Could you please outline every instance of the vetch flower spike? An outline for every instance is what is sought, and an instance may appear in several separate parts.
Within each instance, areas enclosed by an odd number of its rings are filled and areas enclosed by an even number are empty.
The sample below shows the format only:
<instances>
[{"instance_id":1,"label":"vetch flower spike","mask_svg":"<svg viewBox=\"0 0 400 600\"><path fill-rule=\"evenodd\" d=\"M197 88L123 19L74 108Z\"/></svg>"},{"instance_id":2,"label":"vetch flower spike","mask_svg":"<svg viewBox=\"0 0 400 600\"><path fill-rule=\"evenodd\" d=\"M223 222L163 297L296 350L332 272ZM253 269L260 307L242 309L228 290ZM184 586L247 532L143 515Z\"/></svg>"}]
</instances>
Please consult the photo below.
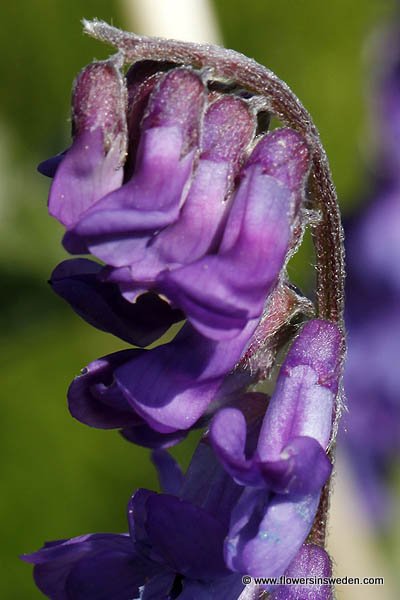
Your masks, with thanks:
<instances>
[{"instance_id":1,"label":"vetch flower spike","mask_svg":"<svg viewBox=\"0 0 400 600\"><path fill-rule=\"evenodd\" d=\"M268 69L239 53L216 46L145 37L122 31L99 20L88 21L84 19L83 23L85 33L117 48L128 64L143 60L165 61L213 70L217 80L224 82L235 82L236 86L264 98L264 108L277 117L286 125L302 133L313 152L310 179L310 196L311 206L321 212L321 219L313 227L313 235L316 248L318 317L340 322L343 311L343 284L344 278L343 237L336 192L332 180L326 155L320 141L318 132L310 115L286 84Z\"/></svg>"},{"instance_id":2,"label":"vetch flower spike","mask_svg":"<svg viewBox=\"0 0 400 600\"><path fill-rule=\"evenodd\" d=\"M41 166L42 171L54 177L49 200L50 212L65 225L64 247L73 254L90 253L104 262L103 266L84 259L63 262L52 275L52 286L86 321L135 345L146 345L182 317L187 321L172 341L151 349L125 349L91 363L71 385L68 396L71 413L81 421L100 428L120 428L127 439L158 449L153 456L165 493L157 494L140 488L132 498L128 510L130 535L94 535L52 543L25 559L35 564L36 581L45 594L55 598L112 598L228 600L259 596L260 589L243 590L242 574L273 577L311 567L325 571L324 543L331 462L340 408L340 378L345 345L342 324L344 274L340 218L327 160L311 117L290 90L273 73L237 53L212 46L138 37L96 21L84 24L86 32L117 47L119 53L108 61L87 66L78 77L73 97L73 142L70 149ZM260 393L244 394L247 385L271 374L277 354L293 333L293 316L312 311L289 286L285 265L298 247L306 226L311 225L317 266L316 319L304 324L287 354L271 399ZM177 442L193 427L204 426L217 410L210 432L200 444L185 477L162 448ZM276 116L284 127L267 133L265 114ZM121 76L124 63L131 63L126 77ZM152 306L161 313L151 315Z\"/></svg>"}]
</instances>

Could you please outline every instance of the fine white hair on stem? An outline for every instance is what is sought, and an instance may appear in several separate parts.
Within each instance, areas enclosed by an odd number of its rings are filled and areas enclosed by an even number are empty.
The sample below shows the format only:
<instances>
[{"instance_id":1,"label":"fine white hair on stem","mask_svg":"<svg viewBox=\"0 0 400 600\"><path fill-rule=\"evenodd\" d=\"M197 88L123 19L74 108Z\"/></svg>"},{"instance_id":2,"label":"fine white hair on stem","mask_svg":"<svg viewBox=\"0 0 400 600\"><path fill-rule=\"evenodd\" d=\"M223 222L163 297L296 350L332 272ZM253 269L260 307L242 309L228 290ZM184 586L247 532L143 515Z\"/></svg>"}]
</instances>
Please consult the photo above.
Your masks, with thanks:
<instances>
[{"instance_id":1,"label":"fine white hair on stem","mask_svg":"<svg viewBox=\"0 0 400 600\"><path fill-rule=\"evenodd\" d=\"M121 0L122 8L128 27L140 34L165 37L197 42L214 43L219 44L221 40L215 15L209 0Z\"/></svg>"}]
</instances>

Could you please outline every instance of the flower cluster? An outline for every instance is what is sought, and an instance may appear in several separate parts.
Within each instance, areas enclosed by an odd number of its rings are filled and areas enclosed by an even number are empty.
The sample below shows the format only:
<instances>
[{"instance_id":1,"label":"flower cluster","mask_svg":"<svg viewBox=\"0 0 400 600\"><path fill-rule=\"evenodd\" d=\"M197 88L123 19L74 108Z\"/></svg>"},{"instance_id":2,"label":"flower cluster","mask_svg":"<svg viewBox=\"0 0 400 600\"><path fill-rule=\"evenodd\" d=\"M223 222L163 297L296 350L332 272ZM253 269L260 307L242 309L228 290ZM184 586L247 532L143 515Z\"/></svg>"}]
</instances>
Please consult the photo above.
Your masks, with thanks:
<instances>
[{"instance_id":1,"label":"flower cluster","mask_svg":"<svg viewBox=\"0 0 400 600\"><path fill-rule=\"evenodd\" d=\"M372 520L376 525L385 527L390 521L392 502L389 483L391 472L400 454L400 379L397 367L397 358L400 354L400 179L399 175L400 157L400 81L399 60L400 56L399 29L388 31L380 46L380 55L374 95L374 112L379 123L378 158L374 169L370 200L362 212L346 222L348 269L346 324L349 332L349 352L345 375L345 385L350 410L344 421L345 429L342 437L361 487L365 505Z\"/></svg>"},{"instance_id":2,"label":"flower cluster","mask_svg":"<svg viewBox=\"0 0 400 600\"><path fill-rule=\"evenodd\" d=\"M95 534L50 543L23 559L34 564L35 582L48 597L60 600L196 599L205 600L259 598L260 586L245 587L242 575L276 577L286 573L328 575L332 567L324 549L309 538L324 487L333 468L328 454L342 363L342 332L334 322L315 318L295 328L290 320L308 304L288 283L285 265L300 242L308 216L305 204L312 149L302 133L288 127L268 131L266 101L236 85L218 80L212 72L165 61L140 60L124 74L120 56L88 65L76 78L72 106L73 140L70 149L40 165L40 170L52 178L48 211L65 226L64 246L72 255L89 254L98 260L75 258L62 262L53 272L50 285L86 322L135 346L95 360L72 382L67 395L72 416L93 427L120 429L127 440L152 448L163 492L159 494L142 489L134 494L128 506L129 535ZM165 449L181 440L193 427L208 427L184 476ZM260 392L245 392L248 385L269 374L294 331L298 331L280 368L272 397ZM333 596L330 586L315 586L306 592L313 600L327 600ZM273 599L294 598L292 588L266 586ZM176 329L165 344L160 338L175 324Z\"/></svg>"}]
</instances>

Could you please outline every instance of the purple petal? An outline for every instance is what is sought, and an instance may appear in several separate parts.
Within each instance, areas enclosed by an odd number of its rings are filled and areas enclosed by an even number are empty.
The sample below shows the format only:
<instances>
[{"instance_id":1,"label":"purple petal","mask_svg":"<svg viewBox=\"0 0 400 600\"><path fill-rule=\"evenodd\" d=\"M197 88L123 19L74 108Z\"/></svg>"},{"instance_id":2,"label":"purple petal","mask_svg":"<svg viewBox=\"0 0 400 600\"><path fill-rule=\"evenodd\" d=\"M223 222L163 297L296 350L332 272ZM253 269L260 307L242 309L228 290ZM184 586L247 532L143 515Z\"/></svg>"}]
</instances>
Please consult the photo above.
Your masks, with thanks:
<instances>
[{"instance_id":1,"label":"purple petal","mask_svg":"<svg viewBox=\"0 0 400 600\"><path fill-rule=\"evenodd\" d=\"M223 543L226 531L220 522L208 513L199 507L173 496L161 495L150 496L147 502L147 515L146 528L150 542L164 558L167 564L176 572L182 575L196 579L209 579L227 574L227 570L223 558Z\"/></svg>"},{"instance_id":2,"label":"purple petal","mask_svg":"<svg viewBox=\"0 0 400 600\"><path fill-rule=\"evenodd\" d=\"M332 465L324 449L315 439L308 437L296 437L282 451L280 460L260 462L259 466L265 482L268 487L277 493L281 493L300 494L304 495L314 493L320 490L330 476L332 469Z\"/></svg>"},{"instance_id":3,"label":"purple petal","mask_svg":"<svg viewBox=\"0 0 400 600\"><path fill-rule=\"evenodd\" d=\"M125 427L143 422L133 410L117 386L113 382L114 370L140 353L140 351L130 350L125 350L101 358L89 364L83 371L81 375L74 379L68 391L68 401L71 414L78 420L90 426L107 429L112 428Z\"/></svg>"},{"instance_id":4,"label":"purple petal","mask_svg":"<svg viewBox=\"0 0 400 600\"><path fill-rule=\"evenodd\" d=\"M167 600L171 597L169 592L172 590L176 576L176 574L167 569L165 571L157 575L147 582L141 591L140 600Z\"/></svg>"},{"instance_id":5,"label":"purple petal","mask_svg":"<svg viewBox=\"0 0 400 600\"><path fill-rule=\"evenodd\" d=\"M37 168L38 172L50 178L54 177L58 167L64 158L68 150L66 150L40 163Z\"/></svg>"},{"instance_id":6,"label":"purple petal","mask_svg":"<svg viewBox=\"0 0 400 600\"><path fill-rule=\"evenodd\" d=\"M299 365L308 365L315 371L318 376L318 383L336 394L340 377L342 356L341 353L342 336L338 327L335 323L320 319L313 319L304 324L298 336L292 345L282 369L289 371L293 368Z\"/></svg>"},{"instance_id":7,"label":"purple petal","mask_svg":"<svg viewBox=\"0 0 400 600\"><path fill-rule=\"evenodd\" d=\"M280 181L298 196L297 202L303 191L310 164L310 152L306 142L302 135L294 130L287 128L281 128L270 132L259 141L248 160L248 165L261 163L267 173Z\"/></svg>"},{"instance_id":8,"label":"purple petal","mask_svg":"<svg viewBox=\"0 0 400 600\"><path fill-rule=\"evenodd\" d=\"M93 131L85 131L76 137L70 149L59 166L52 183L49 196L49 213L67 227L73 227L83 213L105 195L120 186L123 176L123 171L120 165L121 161L120 150L121 142L119 137L106 155L104 149L104 136L102 130L99 128Z\"/></svg>"},{"instance_id":9,"label":"purple petal","mask_svg":"<svg viewBox=\"0 0 400 600\"><path fill-rule=\"evenodd\" d=\"M336 325L327 321L313 320L304 325L300 334L292 345L281 368L276 387L268 408L259 437L258 454L261 461L279 460L283 449L293 438L306 436L316 439L322 447L326 448L330 438L333 404L338 385L341 357L340 351L341 335Z\"/></svg>"},{"instance_id":10,"label":"purple petal","mask_svg":"<svg viewBox=\"0 0 400 600\"><path fill-rule=\"evenodd\" d=\"M66 582L67 597L76 600L112 600L132 600L152 573L156 567L140 556L123 555L122 553L110 555L102 553L94 558L86 557L80 560L72 569Z\"/></svg>"},{"instance_id":11,"label":"purple petal","mask_svg":"<svg viewBox=\"0 0 400 600\"><path fill-rule=\"evenodd\" d=\"M173 310L167 303L154 294L141 295L133 305L122 297L117 285L100 281L99 276L102 271L102 265L86 259L74 259L61 262L53 272L50 281L53 290L71 305L75 312L93 326L103 331L111 333L133 345L146 346L160 337L173 323L179 321L182 315L177 310Z\"/></svg>"},{"instance_id":12,"label":"purple petal","mask_svg":"<svg viewBox=\"0 0 400 600\"><path fill-rule=\"evenodd\" d=\"M275 164L271 162L270 145L277 147L275 138L270 134L260 143L262 147L254 151L255 158L250 159L243 172L241 183L233 201L218 254L201 259L190 265L159 275L159 286L176 305L182 308L198 331L214 339L228 338L237 335L250 319L259 319L267 296L275 285L283 265L289 246L296 203L296 197L291 188L283 183L284 176L279 172L280 180L268 173L274 172ZM304 175L307 163L301 153L296 168ZM294 164L289 159L287 181L292 184L290 174ZM282 151L289 155L292 149L289 143ZM285 131L291 138L293 134L290 129ZM299 135L295 134L297 143Z\"/></svg>"},{"instance_id":13,"label":"purple petal","mask_svg":"<svg viewBox=\"0 0 400 600\"><path fill-rule=\"evenodd\" d=\"M332 569L331 562L328 555L324 549L313 544L304 544L300 549L298 553L290 564L285 573L287 577L297 578L301 577L308 578L312 577L317 578L327 578L332 576ZM333 600L333 590L331 586L318 584L312 585L308 584L304 585L299 585L295 584L288 586L281 586L270 594L270 600L297 600L301 597L310 600Z\"/></svg>"},{"instance_id":14,"label":"purple petal","mask_svg":"<svg viewBox=\"0 0 400 600\"><path fill-rule=\"evenodd\" d=\"M227 471L239 484L248 486L265 487L277 493L308 494L320 490L330 475L332 467L330 461L321 445L311 437L296 437L282 451L279 458L273 461L259 460L257 454L251 459L246 459L246 423L242 412L236 409L224 409L219 411L212 421L210 436L215 452Z\"/></svg>"},{"instance_id":15,"label":"purple petal","mask_svg":"<svg viewBox=\"0 0 400 600\"><path fill-rule=\"evenodd\" d=\"M140 488L134 494L131 498L128 504L127 512L130 535L136 546L139 547L149 555L152 554L152 558L162 563L162 559L155 551L153 554L146 529L146 523L148 515L147 500L157 493L146 489Z\"/></svg>"},{"instance_id":16,"label":"purple petal","mask_svg":"<svg viewBox=\"0 0 400 600\"><path fill-rule=\"evenodd\" d=\"M77 78L73 96L73 110L74 142L58 167L51 188L49 198L49 212L67 227L72 227L78 221L82 214L103 196L120 186L123 176L122 164L126 146L126 126L125 105L126 95L122 76L111 61L100 63L94 63L85 68Z\"/></svg>"},{"instance_id":17,"label":"purple petal","mask_svg":"<svg viewBox=\"0 0 400 600\"><path fill-rule=\"evenodd\" d=\"M176 460L167 452L163 450L157 450L152 452L151 459L157 470L161 490L166 493L178 496L184 480L182 471Z\"/></svg>"},{"instance_id":18,"label":"purple petal","mask_svg":"<svg viewBox=\"0 0 400 600\"><path fill-rule=\"evenodd\" d=\"M97 204L76 227L76 233L87 241L92 253L111 265L116 266L129 265L132 261L140 259L149 238L157 230L176 220L184 198L184 189L191 174L198 135L199 120L205 97L204 87L200 79L194 72L187 69L176 69L163 76L150 98L146 116L142 123L142 128L134 175L126 184Z\"/></svg>"},{"instance_id":19,"label":"purple petal","mask_svg":"<svg viewBox=\"0 0 400 600\"><path fill-rule=\"evenodd\" d=\"M150 95L163 75L164 71L175 66L170 63L164 63L157 61L143 60L135 63L129 68L126 74L126 78L128 93L128 153L124 171L125 182L130 179L134 171L138 147L140 139L140 129L143 118L145 114Z\"/></svg>"},{"instance_id":20,"label":"purple petal","mask_svg":"<svg viewBox=\"0 0 400 600\"><path fill-rule=\"evenodd\" d=\"M225 471L217 459L212 449L206 441L202 441L196 449L186 474L180 495L184 499L203 508L210 514L217 518L220 523L227 527L229 522L231 510L235 505L240 495L242 490Z\"/></svg>"},{"instance_id":21,"label":"purple petal","mask_svg":"<svg viewBox=\"0 0 400 600\"><path fill-rule=\"evenodd\" d=\"M251 322L240 336L229 342L215 342L197 334L189 325L185 325L173 341L148 351L121 365L115 372L116 382L135 411L139 414L156 430L166 433L191 427L202 415L221 387L226 375L236 364L247 345L255 326Z\"/></svg>"},{"instance_id":22,"label":"purple petal","mask_svg":"<svg viewBox=\"0 0 400 600\"><path fill-rule=\"evenodd\" d=\"M81 536L65 541L51 543L34 554L22 556L23 560L36 564L34 574L36 583L41 591L46 595L55 600L69 600L73 598L77 600L107 600L111 597L116 600L129 600L138 595L139 589L144 583L146 579L154 570L154 566L147 560L137 555L129 535L99 534Z\"/></svg>"},{"instance_id":23,"label":"purple petal","mask_svg":"<svg viewBox=\"0 0 400 600\"><path fill-rule=\"evenodd\" d=\"M320 493L305 496L293 495L269 495L259 490L245 490L240 501L232 513L231 528L225 544L225 558L228 566L233 570L253 576L262 576L266 577L281 576L305 540L311 528L318 506Z\"/></svg>"},{"instance_id":24,"label":"purple petal","mask_svg":"<svg viewBox=\"0 0 400 600\"><path fill-rule=\"evenodd\" d=\"M139 281L154 277L162 270L172 265L180 265L196 260L216 246L224 216L229 208L228 194L233 186L233 180L238 170L242 153L251 140L254 130L254 120L245 102L239 99L227 96L220 99L209 106L204 118L200 157L187 198L177 221L157 235L148 248L143 260L135 260L131 267L133 280Z\"/></svg>"},{"instance_id":25,"label":"purple petal","mask_svg":"<svg viewBox=\"0 0 400 600\"><path fill-rule=\"evenodd\" d=\"M243 485L254 485L259 486L263 482L260 470L253 460L247 460L245 454L247 430L245 417L241 411L233 408L227 408L219 411L213 419L210 430L210 438L214 449L220 460L229 474L239 483Z\"/></svg>"},{"instance_id":26,"label":"purple petal","mask_svg":"<svg viewBox=\"0 0 400 600\"><path fill-rule=\"evenodd\" d=\"M187 430L181 431L176 431L172 433L161 433L152 429L146 422L139 422L130 427L124 427L121 432L122 436L128 441L138 445L153 449L165 449L177 444L187 437L189 432Z\"/></svg>"}]
</instances>

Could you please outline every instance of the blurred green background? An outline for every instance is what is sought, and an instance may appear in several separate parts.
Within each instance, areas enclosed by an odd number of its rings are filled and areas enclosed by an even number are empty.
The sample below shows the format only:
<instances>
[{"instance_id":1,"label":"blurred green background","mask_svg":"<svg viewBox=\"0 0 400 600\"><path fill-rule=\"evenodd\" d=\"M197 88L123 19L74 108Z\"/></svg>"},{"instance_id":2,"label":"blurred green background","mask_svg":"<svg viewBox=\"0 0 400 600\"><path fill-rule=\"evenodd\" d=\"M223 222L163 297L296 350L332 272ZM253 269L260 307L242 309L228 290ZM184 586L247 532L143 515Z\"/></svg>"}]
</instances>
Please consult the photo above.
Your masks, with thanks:
<instances>
[{"instance_id":1,"label":"blurred green background","mask_svg":"<svg viewBox=\"0 0 400 600\"><path fill-rule=\"evenodd\" d=\"M79 69L93 59L107 56L107 48L81 35L81 17L100 17L126 29L120 2L100 0L22 0L1 3L0 17L2 25L1 46L0 159L1 330L2 334L1 387L2 432L0 438L2 466L1 522L2 526L0 597L9 600L42 598L32 585L31 568L17 560L17 555L38 548L44 540L62 538L95 531L125 531L125 506L133 489L158 485L146 451L126 443L117 433L93 430L74 421L66 410L66 389L73 376L92 359L123 347L123 343L88 327L51 293L46 281L55 263L66 256L60 245L61 227L45 213L48 181L35 172L37 162L69 145L69 105L71 82ZM390 15L393 7L389 0L336 0L330 3L319 0L229 0L215 0L215 7L225 44L255 58L273 70L290 85L313 115L327 150L344 211L349 211L353 200L363 195L362 141L366 127L365 83L367 78L361 55L369 33ZM192 440L175 452L185 463Z\"/></svg>"}]
</instances>

